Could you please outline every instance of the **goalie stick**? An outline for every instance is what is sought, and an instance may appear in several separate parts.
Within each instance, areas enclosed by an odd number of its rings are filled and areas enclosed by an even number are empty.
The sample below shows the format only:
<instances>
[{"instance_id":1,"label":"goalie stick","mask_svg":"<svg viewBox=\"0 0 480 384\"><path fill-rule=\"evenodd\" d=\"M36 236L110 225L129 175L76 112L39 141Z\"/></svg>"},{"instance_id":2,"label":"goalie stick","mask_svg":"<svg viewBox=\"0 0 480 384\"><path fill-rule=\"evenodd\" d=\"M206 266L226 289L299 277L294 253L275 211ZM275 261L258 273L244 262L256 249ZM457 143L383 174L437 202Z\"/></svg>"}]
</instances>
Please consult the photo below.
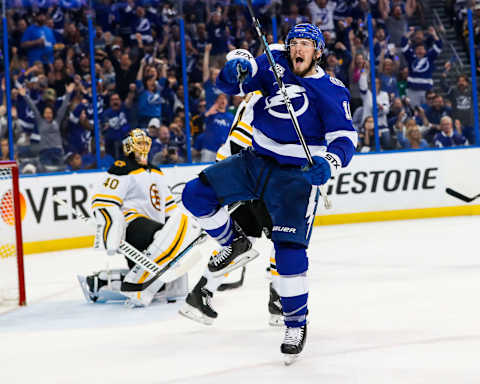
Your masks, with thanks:
<instances>
[{"instance_id":1,"label":"goalie stick","mask_svg":"<svg viewBox=\"0 0 480 384\"><path fill-rule=\"evenodd\" d=\"M192 257L183 263L179 263L183 256L195 246L203 241L207 235L204 231L200 235L187 245L185 249L179 253L173 258L163 267L159 266L151 260L143 253L128 243L122 240L119 247L118 252L125 257L154 275L154 277L146 282L141 284L123 283L122 290L129 291L140 291L145 289L160 277L166 282L170 282L184 275L197 262L202 258L200 257ZM64 200L57 196L53 196L53 200L58 204L66 208L78 218L84 222L95 224L93 220L79 212L75 209L69 206ZM244 203L238 202L231 206L228 213L231 213Z\"/></svg>"},{"instance_id":2,"label":"goalie stick","mask_svg":"<svg viewBox=\"0 0 480 384\"><path fill-rule=\"evenodd\" d=\"M122 240L119 247L118 252L125 257L154 275L154 278L143 284L143 289L152 283L161 276L166 283L174 280L186 273L193 265L197 260L194 258L187 263L175 266L189 250L190 251L194 246L202 241L206 237L206 233L203 232L195 239L181 252L177 255L164 266L160 267L146 256L146 255L128 243ZM91 223L95 224L93 220L79 212L75 209L69 206L64 200L57 196L53 196L53 200L58 204L66 208L83 222Z\"/></svg>"},{"instance_id":3,"label":"goalie stick","mask_svg":"<svg viewBox=\"0 0 480 384\"><path fill-rule=\"evenodd\" d=\"M480 197L480 194L478 194L471 198L464 195L450 188L446 188L446 193L463 201L469 203Z\"/></svg>"},{"instance_id":4,"label":"goalie stick","mask_svg":"<svg viewBox=\"0 0 480 384\"><path fill-rule=\"evenodd\" d=\"M300 129L297 117L295 114L293 107L285 86L281 78L278 73L275 61L272 54L267 41L260 24L254 13L251 0L247 0L247 6L250 14L258 37L262 45L274 76L278 85L285 104L295 129L297 135L305 153L310 166L314 165L313 159L309 149L306 143L303 135ZM320 185L319 188L325 208L328 209L332 208L331 202L328 198L326 190L324 185Z\"/></svg>"}]
</instances>

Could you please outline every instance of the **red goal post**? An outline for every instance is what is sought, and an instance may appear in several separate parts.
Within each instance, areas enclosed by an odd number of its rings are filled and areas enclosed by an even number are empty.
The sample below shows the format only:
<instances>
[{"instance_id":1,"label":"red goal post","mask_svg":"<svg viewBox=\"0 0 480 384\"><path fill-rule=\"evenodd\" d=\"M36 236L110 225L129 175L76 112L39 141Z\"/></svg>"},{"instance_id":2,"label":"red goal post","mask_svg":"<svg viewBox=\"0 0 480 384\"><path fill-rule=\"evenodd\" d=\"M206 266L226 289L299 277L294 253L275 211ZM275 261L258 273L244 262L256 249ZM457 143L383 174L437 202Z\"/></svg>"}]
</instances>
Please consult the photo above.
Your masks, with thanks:
<instances>
[{"instance_id":1,"label":"red goal post","mask_svg":"<svg viewBox=\"0 0 480 384\"><path fill-rule=\"evenodd\" d=\"M0 226L0 261L0 269L5 267L10 269L10 271L3 271L8 275L8 279L4 279L4 284L9 284L9 281L15 281L18 283L3 288L15 292L15 300L18 296L18 305L22 306L26 304L23 252L21 199L19 185L19 171L17 161L0 161ZM16 264L17 270L16 276L11 272L10 266L5 264ZM1 296L2 292L0 291L0 306L3 299L7 300L12 298L10 297L6 298ZM16 263L12 260L2 260L16 257ZM2 282L0 282L0 290L2 288Z\"/></svg>"}]
</instances>

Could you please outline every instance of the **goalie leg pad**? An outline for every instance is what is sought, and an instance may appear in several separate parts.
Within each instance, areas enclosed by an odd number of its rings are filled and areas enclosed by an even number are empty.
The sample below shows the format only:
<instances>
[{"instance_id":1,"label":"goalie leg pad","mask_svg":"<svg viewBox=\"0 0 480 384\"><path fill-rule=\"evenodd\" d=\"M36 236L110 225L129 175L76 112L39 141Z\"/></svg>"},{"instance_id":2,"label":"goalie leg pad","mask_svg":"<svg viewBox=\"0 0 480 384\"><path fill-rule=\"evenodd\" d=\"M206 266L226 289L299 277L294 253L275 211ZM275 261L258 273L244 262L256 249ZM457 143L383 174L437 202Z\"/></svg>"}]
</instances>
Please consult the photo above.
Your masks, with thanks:
<instances>
[{"instance_id":1,"label":"goalie leg pad","mask_svg":"<svg viewBox=\"0 0 480 384\"><path fill-rule=\"evenodd\" d=\"M174 302L179 299L185 298L188 293L188 274L186 274L170 282L165 284L163 289L160 289L154 296L154 301L167 302Z\"/></svg>"},{"instance_id":2,"label":"goalie leg pad","mask_svg":"<svg viewBox=\"0 0 480 384\"><path fill-rule=\"evenodd\" d=\"M169 219L162 229L155 233L153 243L146 249L146 255L158 265L163 265L167 263L186 248L187 246L201 234L201 228L192 218L183 213L179 212ZM139 266L135 266L126 276L122 285L122 291L134 301L137 305L149 305L154 296L166 280L162 278L152 282L153 275ZM188 251L175 265L177 268L184 263L189 263L190 268L192 265L192 257L196 263L201 260L197 252Z\"/></svg>"}]
</instances>

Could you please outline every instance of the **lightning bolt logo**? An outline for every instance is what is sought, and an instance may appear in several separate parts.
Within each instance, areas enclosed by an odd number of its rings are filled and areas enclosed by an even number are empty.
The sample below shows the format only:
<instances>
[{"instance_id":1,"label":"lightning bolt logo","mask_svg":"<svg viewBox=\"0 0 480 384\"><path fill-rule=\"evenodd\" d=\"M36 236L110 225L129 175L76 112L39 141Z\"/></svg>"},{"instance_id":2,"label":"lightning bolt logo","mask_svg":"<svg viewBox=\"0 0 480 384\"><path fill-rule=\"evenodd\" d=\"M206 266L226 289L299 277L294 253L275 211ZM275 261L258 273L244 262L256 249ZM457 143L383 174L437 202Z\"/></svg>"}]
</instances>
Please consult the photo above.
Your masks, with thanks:
<instances>
[{"instance_id":1,"label":"lightning bolt logo","mask_svg":"<svg viewBox=\"0 0 480 384\"><path fill-rule=\"evenodd\" d=\"M303 97L303 105L299 109L294 112L297 117L303 114L307 110L309 106L309 102L307 97L305 88L298 85L290 84L289 85L285 84L286 90L290 100ZM271 108L285 105L284 99L281 93L281 90L279 89L274 96L268 97L265 100L265 107L272 116L283 119L290 119L290 116L288 112L283 113L276 111Z\"/></svg>"}]
</instances>

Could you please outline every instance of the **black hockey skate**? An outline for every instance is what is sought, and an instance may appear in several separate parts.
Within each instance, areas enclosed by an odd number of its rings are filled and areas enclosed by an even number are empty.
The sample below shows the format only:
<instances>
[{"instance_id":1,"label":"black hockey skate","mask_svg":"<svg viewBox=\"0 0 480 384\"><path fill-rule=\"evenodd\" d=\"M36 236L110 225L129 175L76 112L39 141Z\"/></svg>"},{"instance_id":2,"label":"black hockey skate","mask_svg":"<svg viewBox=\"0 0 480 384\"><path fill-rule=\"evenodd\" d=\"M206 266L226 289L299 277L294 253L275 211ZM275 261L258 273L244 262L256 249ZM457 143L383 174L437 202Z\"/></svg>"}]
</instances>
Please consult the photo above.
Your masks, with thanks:
<instances>
[{"instance_id":1,"label":"black hockey skate","mask_svg":"<svg viewBox=\"0 0 480 384\"><path fill-rule=\"evenodd\" d=\"M203 287L208 283L206 278L202 276L200 280L191 292L187 295L184 306L179 310L179 314L188 318L206 325L211 325L218 314L213 308L211 304L213 293Z\"/></svg>"},{"instance_id":2,"label":"black hockey skate","mask_svg":"<svg viewBox=\"0 0 480 384\"><path fill-rule=\"evenodd\" d=\"M282 308L279 295L273 287L273 283L270 283L270 296L268 305L268 309L270 314L269 325L274 326L284 326L284 320Z\"/></svg>"},{"instance_id":3,"label":"black hockey skate","mask_svg":"<svg viewBox=\"0 0 480 384\"><path fill-rule=\"evenodd\" d=\"M296 359L302 351L304 346L307 334L307 325L300 327L287 327L285 330L285 336L282 344L281 345L281 351L285 358L284 362L287 366L292 364Z\"/></svg>"},{"instance_id":4,"label":"black hockey skate","mask_svg":"<svg viewBox=\"0 0 480 384\"><path fill-rule=\"evenodd\" d=\"M235 231L234 239L231 245L223 247L218 253L211 256L207 267L214 277L217 277L241 267L257 257L259 254L256 250L252 249L252 243L243 233L238 227Z\"/></svg>"}]
</instances>

